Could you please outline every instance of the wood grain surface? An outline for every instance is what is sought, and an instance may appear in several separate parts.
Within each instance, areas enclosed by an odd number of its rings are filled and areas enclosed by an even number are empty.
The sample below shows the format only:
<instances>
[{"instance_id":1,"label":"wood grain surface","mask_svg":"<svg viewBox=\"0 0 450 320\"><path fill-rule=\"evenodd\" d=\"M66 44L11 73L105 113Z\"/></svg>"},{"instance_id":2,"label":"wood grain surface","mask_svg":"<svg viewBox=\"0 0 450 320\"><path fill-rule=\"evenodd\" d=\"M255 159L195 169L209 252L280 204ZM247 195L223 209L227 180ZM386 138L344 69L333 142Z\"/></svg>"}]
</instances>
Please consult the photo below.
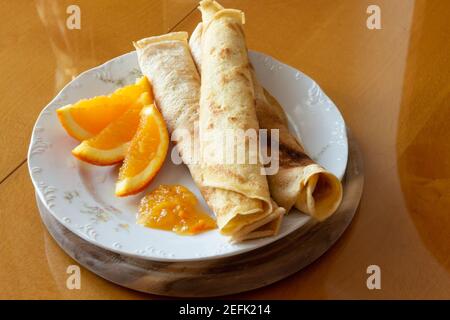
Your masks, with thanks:
<instances>
[{"instance_id":1,"label":"wood grain surface","mask_svg":"<svg viewBox=\"0 0 450 320\"><path fill-rule=\"evenodd\" d=\"M365 187L359 210L353 222L336 245L317 261L299 273L267 287L234 296L238 298L312 299L333 298L450 298L450 125L450 40L450 2L445 0L341 0L285 0L223 0L222 5L244 9L247 20L245 27L249 48L266 53L301 70L316 80L340 109L362 150L365 166ZM0 2L0 28L3 32L0 41L1 76L0 141L3 146L0 168L0 298L158 298L128 290L110 283L82 269L82 290L68 290L65 285L67 266L75 263L51 239L40 220L26 166L26 152L33 124L39 112L63 85L79 72L132 49L130 41L146 36L163 33L171 29L192 31L201 16L195 9L196 2L184 0L78 1L82 14L82 30L57 31L58 19L64 24L66 6L71 1L58 1L60 7L52 9L48 1L17 0ZM382 30L370 30L366 27L367 7L373 3L381 7ZM373 263L381 267L381 290L368 290L366 268Z\"/></svg>"}]
</instances>

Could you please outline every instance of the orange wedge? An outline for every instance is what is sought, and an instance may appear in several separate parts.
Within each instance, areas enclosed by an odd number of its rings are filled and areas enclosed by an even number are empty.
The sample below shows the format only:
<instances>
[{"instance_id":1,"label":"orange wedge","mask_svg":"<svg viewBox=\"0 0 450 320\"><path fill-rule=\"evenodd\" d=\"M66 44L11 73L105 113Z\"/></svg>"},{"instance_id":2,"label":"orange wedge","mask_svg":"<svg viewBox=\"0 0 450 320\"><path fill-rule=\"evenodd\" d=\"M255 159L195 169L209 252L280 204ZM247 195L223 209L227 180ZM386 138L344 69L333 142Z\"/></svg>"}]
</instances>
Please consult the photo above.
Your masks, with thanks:
<instances>
[{"instance_id":1,"label":"orange wedge","mask_svg":"<svg viewBox=\"0 0 450 320\"><path fill-rule=\"evenodd\" d=\"M146 77L140 77L135 84L129 85L119 89L107 96L99 96L89 99L84 99L74 104L67 105L62 107L57 110L57 114L60 122L70 136L80 141L88 139L99 133L110 123L123 114L142 94L146 92L152 97L150 85Z\"/></svg>"},{"instance_id":2,"label":"orange wedge","mask_svg":"<svg viewBox=\"0 0 450 320\"><path fill-rule=\"evenodd\" d=\"M125 196L135 194L143 190L151 181L163 165L167 152L169 144L169 138L166 126L162 116L155 106L151 105L142 109L140 122L136 133L132 140L123 164L120 170L118 180L116 184L115 194L118 196Z\"/></svg>"},{"instance_id":3,"label":"orange wedge","mask_svg":"<svg viewBox=\"0 0 450 320\"><path fill-rule=\"evenodd\" d=\"M92 138L84 141L72 150L72 154L81 160L92 164L104 166L116 164L124 159L128 149L129 144L133 137L139 125L140 113L144 106L150 105L152 101L148 92L142 94L140 98L135 102L120 116L108 125L98 134Z\"/></svg>"}]
</instances>

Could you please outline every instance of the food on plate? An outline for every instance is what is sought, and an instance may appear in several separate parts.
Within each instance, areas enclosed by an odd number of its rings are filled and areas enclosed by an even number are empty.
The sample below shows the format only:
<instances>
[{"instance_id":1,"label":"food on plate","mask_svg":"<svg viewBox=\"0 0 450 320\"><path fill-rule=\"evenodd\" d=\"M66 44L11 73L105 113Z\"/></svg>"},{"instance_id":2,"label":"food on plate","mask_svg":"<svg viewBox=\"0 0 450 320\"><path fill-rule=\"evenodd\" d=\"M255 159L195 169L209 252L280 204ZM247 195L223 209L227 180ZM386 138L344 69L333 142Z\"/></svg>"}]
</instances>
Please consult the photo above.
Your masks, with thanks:
<instances>
[{"instance_id":1,"label":"food on plate","mask_svg":"<svg viewBox=\"0 0 450 320\"><path fill-rule=\"evenodd\" d=\"M109 95L85 99L57 110L59 120L68 134L82 142L71 152L78 158L94 165L113 165L123 161L115 188L116 196L121 197L136 194L146 188L163 166L169 147L169 132L175 145L172 155L178 154L189 169L193 179L215 216L216 220L200 210L195 195L182 185L160 185L141 200L137 223L147 227L171 231L183 235L192 235L218 227L221 233L237 241L273 236L278 233L284 214L294 207L321 221L332 215L340 204L342 197L342 185L338 178L312 160L288 128L288 120L280 104L259 83L249 59L243 26L245 18L243 11L224 8L214 0L202 0L199 6L203 19L195 29L189 42L187 32L175 32L143 39L134 43L143 77L134 84L119 89ZM272 175L267 175L259 153L259 129L279 130L279 170Z\"/></svg>"},{"instance_id":2,"label":"food on plate","mask_svg":"<svg viewBox=\"0 0 450 320\"><path fill-rule=\"evenodd\" d=\"M280 137L279 150L280 167L278 173L272 176L268 176L269 185L272 196L279 205L289 210L294 206L299 210L310 215L320 221L324 220L333 214L337 209L341 202L343 194L342 185L340 181L336 176L319 165L307 156L302 146L293 135L289 132L288 125L283 109L276 100L267 92L262 91L262 88L258 85L259 94L257 100L257 112L259 121L262 126L267 129L278 128Z\"/></svg>"},{"instance_id":3,"label":"food on plate","mask_svg":"<svg viewBox=\"0 0 450 320\"><path fill-rule=\"evenodd\" d=\"M237 139L244 132L260 132L254 104L254 98L246 44L242 27L244 16L242 11L230 9L224 9L210 15L204 1L200 6L205 27L202 33L202 50L201 91L199 123L199 129L201 145L203 186L218 189L222 192L231 192L236 193L243 197L247 207L241 206L231 210L216 205L213 210L223 212L218 218L218 223L223 233L231 235L239 232L242 227L249 224L256 224L267 219L282 219L282 214L273 215L274 210L272 206L269 189L263 166L257 156L252 163L250 142L237 140L233 143L222 144L223 135L220 133L235 134ZM245 161L240 162L234 159L228 163L217 162L218 152L231 156L238 147L243 147ZM269 229L265 230L274 234L276 230ZM275 229L277 224L272 224Z\"/></svg>"},{"instance_id":4,"label":"food on plate","mask_svg":"<svg viewBox=\"0 0 450 320\"><path fill-rule=\"evenodd\" d=\"M119 177L116 185L115 194L118 196L126 196L140 192L148 185L159 171L163 164L166 157L169 144L169 138L166 126L160 113L154 104L143 108L141 112L139 124L137 130L132 139L124 160L119 172Z\"/></svg>"},{"instance_id":5,"label":"food on plate","mask_svg":"<svg viewBox=\"0 0 450 320\"><path fill-rule=\"evenodd\" d=\"M147 92L142 94L138 100L132 103L124 113L108 125L99 133L93 137L84 141L72 150L72 154L81 160L93 164L102 166L111 165L121 162L125 157L129 144L135 133L139 124L140 113L144 106L150 105L152 100Z\"/></svg>"},{"instance_id":6,"label":"food on plate","mask_svg":"<svg viewBox=\"0 0 450 320\"><path fill-rule=\"evenodd\" d=\"M252 67L250 65L250 75L253 88L256 106L256 113L260 128L265 129L279 129L279 154L280 168L276 174L267 176L271 195L278 205L289 211L293 206L319 220L324 220L335 212L340 204L342 197L342 186L338 178L317 164L307 156L302 146L293 135L289 132L287 118L281 106L259 83ZM209 32L204 30L204 25L211 29L205 21L224 11L223 7L215 1L203 0L200 5L203 19L203 23L199 23L193 33L189 42L192 54L199 70L202 70L203 78L205 60L209 55L202 52L213 49L204 45L212 40L205 39ZM211 81L202 79L204 84ZM240 29L234 28L238 34Z\"/></svg>"},{"instance_id":7,"label":"food on plate","mask_svg":"<svg viewBox=\"0 0 450 320\"><path fill-rule=\"evenodd\" d=\"M194 194L185 187L181 185L161 185L151 192L142 199L139 208L138 223L144 226L152 228L166 230L175 232L181 235L194 235L217 227L215 221L207 214L198 209L198 201Z\"/></svg>"},{"instance_id":8,"label":"food on plate","mask_svg":"<svg viewBox=\"0 0 450 320\"><path fill-rule=\"evenodd\" d=\"M57 110L57 114L60 122L70 136L80 141L88 139L99 133L110 123L119 117L140 97L142 93L146 92L152 95L150 85L145 77L141 77L136 83L118 89L108 96L98 96L93 98L80 100L76 103L64 106Z\"/></svg>"},{"instance_id":9,"label":"food on plate","mask_svg":"<svg viewBox=\"0 0 450 320\"><path fill-rule=\"evenodd\" d=\"M143 39L135 43L140 66L142 71L152 83L156 102L166 122L167 127L176 143L176 147L183 161L188 167L195 182L199 188L209 206L215 212L220 231L230 236L236 241L273 235L277 233L284 209L280 208L268 197L267 182L261 186L251 185L258 191L262 190L263 199L252 198L233 190L233 186L223 184L219 186L207 185L203 179L204 171L201 163L193 161L192 154L198 143L196 139L192 140L188 137L195 137L195 125L199 120L200 79L187 44L187 32L176 32L169 34ZM241 218L241 213L246 214L247 219L232 219L236 217ZM244 181L252 177L243 177ZM222 174L226 179L226 171ZM267 209L272 206L271 212ZM227 225L231 221L233 225Z\"/></svg>"}]
</instances>

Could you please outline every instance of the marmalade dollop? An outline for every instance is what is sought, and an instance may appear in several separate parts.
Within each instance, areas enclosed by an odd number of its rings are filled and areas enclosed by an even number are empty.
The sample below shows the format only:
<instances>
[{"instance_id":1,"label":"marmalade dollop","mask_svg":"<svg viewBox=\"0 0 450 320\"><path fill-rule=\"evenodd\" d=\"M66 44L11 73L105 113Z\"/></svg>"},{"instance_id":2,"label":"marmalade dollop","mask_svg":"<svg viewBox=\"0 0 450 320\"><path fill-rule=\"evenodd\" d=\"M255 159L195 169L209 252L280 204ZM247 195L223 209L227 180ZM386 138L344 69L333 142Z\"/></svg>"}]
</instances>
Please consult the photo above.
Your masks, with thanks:
<instances>
[{"instance_id":1,"label":"marmalade dollop","mask_svg":"<svg viewBox=\"0 0 450 320\"><path fill-rule=\"evenodd\" d=\"M207 214L198 209L198 201L195 195L188 189L181 185L160 185L141 200L138 218L138 223L147 227L171 231L181 235L193 235L208 230L216 228L216 222Z\"/></svg>"}]
</instances>

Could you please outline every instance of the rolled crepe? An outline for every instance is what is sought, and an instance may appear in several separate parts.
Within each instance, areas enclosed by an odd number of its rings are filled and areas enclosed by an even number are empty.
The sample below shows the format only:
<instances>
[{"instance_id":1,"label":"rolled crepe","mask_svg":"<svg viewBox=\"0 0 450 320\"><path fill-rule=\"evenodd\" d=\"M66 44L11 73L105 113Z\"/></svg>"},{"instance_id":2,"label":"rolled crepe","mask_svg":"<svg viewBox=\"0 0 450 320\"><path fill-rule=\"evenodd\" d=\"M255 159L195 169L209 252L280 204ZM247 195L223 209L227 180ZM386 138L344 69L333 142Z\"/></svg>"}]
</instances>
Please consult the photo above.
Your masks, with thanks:
<instances>
[{"instance_id":1,"label":"rolled crepe","mask_svg":"<svg viewBox=\"0 0 450 320\"><path fill-rule=\"evenodd\" d=\"M259 130L255 107L253 87L248 61L248 57L244 35L242 31L243 13L237 10L221 10L215 14L205 18L205 29L203 33L203 51L202 55L203 63L201 88L199 133L201 144L203 185L212 188L217 188L245 196L246 202L252 204L243 210L226 212L222 219L224 233L233 232L243 224L272 219L273 207L264 168L259 161L258 152L259 147L257 137ZM239 139L246 132L254 133L255 140L251 141L233 141L233 143L223 143L224 133ZM226 163L224 157L217 159L217 154L224 155L232 155L242 146L243 162L239 163L237 157ZM251 147L255 147L253 155L251 151ZM277 218L282 219L280 214Z\"/></svg>"},{"instance_id":2,"label":"rolled crepe","mask_svg":"<svg viewBox=\"0 0 450 320\"><path fill-rule=\"evenodd\" d=\"M195 127L199 120L200 78L190 53L187 41L187 32L175 32L166 35L142 39L134 44L137 50L139 63L142 71L152 83L155 101L165 120L168 129L175 141L177 150L183 161L188 167L195 182L199 188L207 203L216 215L218 225L222 233L229 236L235 241L250 239L273 235L278 232L281 217L285 209L279 208L272 200L268 206L272 209L266 212L261 200L252 198L227 187L225 182L218 186L205 183L204 178L205 173L201 164L195 161L194 153L197 148L196 131ZM248 219L239 219L241 214L248 214Z\"/></svg>"},{"instance_id":3,"label":"rolled crepe","mask_svg":"<svg viewBox=\"0 0 450 320\"><path fill-rule=\"evenodd\" d=\"M267 175L271 195L277 204L282 207L288 212L294 207L307 214L321 221L332 215L339 207L342 197L342 185L338 178L308 157L300 143L289 131L287 118L282 108L276 100L259 84L254 71L250 65L250 70L256 105L256 112L260 128L269 130L274 129L279 129L279 170L273 175ZM203 23L199 23L195 29L189 41L192 54L198 69L201 70L204 63L202 52L205 48L202 44L204 35L203 26L205 22L224 8L215 1L205 0L200 2L200 9L202 13ZM236 33L241 32L236 29Z\"/></svg>"}]
</instances>

